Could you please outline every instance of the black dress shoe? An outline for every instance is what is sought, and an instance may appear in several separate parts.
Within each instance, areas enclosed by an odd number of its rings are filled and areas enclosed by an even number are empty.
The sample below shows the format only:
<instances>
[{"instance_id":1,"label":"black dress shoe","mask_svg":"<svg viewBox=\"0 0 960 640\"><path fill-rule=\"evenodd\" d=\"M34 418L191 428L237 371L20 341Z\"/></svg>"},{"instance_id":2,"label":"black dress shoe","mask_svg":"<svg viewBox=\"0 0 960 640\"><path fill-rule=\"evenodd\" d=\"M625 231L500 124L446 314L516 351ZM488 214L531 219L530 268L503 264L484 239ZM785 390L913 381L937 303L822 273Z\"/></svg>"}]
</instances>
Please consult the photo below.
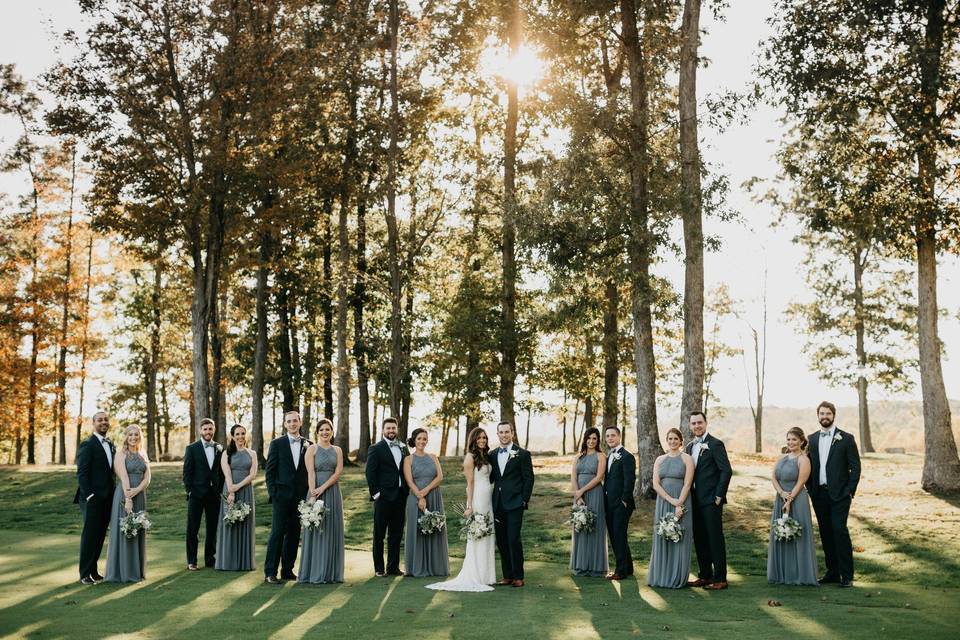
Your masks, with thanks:
<instances>
[{"instance_id":1,"label":"black dress shoe","mask_svg":"<svg viewBox=\"0 0 960 640\"><path fill-rule=\"evenodd\" d=\"M101 582L104 580L103 576L97 573L93 573L90 577L94 579L97 582Z\"/></svg>"},{"instance_id":2,"label":"black dress shoe","mask_svg":"<svg viewBox=\"0 0 960 640\"><path fill-rule=\"evenodd\" d=\"M290 574L281 575L280 579L286 581L295 581L297 580L297 576L292 573L288 573Z\"/></svg>"},{"instance_id":3,"label":"black dress shoe","mask_svg":"<svg viewBox=\"0 0 960 640\"><path fill-rule=\"evenodd\" d=\"M853 586L852 580L845 578L842 577L839 581L839 586L842 588L848 588Z\"/></svg>"},{"instance_id":4,"label":"black dress shoe","mask_svg":"<svg viewBox=\"0 0 960 640\"><path fill-rule=\"evenodd\" d=\"M283 581L279 579L275 576L266 576L264 582L266 583L274 585L279 585L283 583Z\"/></svg>"},{"instance_id":5,"label":"black dress shoe","mask_svg":"<svg viewBox=\"0 0 960 640\"><path fill-rule=\"evenodd\" d=\"M403 571L399 570L392 570L387 572L388 577L389 576L399 576L401 577L405 575Z\"/></svg>"},{"instance_id":6,"label":"black dress shoe","mask_svg":"<svg viewBox=\"0 0 960 640\"><path fill-rule=\"evenodd\" d=\"M375 572L376 577L383 578L387 577L387 575L385 572L381 571L376 571L378 572Z\"/></svg>"},{"instance_id":7,"label":"black dress shoe","mask_svg":"<svg viewBox=\"0 0 960 640\"><path fill-rule=\"evenodd\" d=\"M826 574L818 579L818 583L821 584L839 583L840 579L839 577L828 575L830 574Z\"/></svg>"},{"instance_id":8,"label":"black dress shoe","mask_svg":"<svg viewBox=\"0 0 960 640\"><path fill-rule=\"evenodd\" d=\"M89 576L85 576L80 579L80 583L84 585L95 585L96 581L93 577Z\"/></svg>"}]
</instances>

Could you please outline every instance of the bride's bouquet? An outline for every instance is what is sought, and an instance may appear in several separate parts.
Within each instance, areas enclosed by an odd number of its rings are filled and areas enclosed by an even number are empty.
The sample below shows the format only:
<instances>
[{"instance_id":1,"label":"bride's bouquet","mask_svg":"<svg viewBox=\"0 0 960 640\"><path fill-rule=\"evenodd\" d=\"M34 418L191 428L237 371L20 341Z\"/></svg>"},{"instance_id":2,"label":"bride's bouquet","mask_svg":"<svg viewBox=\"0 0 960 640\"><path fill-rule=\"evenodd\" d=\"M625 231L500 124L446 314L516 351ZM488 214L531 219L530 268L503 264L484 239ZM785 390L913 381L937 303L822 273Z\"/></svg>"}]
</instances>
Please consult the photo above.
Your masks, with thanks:
<instances>
[{"instance_id":1,"label":"bride's bouquet","mask_svg":"<svg viewBox=\"0 0 960 640\"><path fill-rule=\"evenodd\" d=\"M492 516L474 511L468 516L465 515L465 506L461 505L455 505L454 509L460 516L460 522L461 528L459 534L459 540L470 540L475 541L494 534L494 525Z\"/></svg>"},{"instance_id":2,"label":"bride's bouquet","mask_svg":"<svg viewBox=\"0 0 960 640\"><path fill-rule=\"evenodd\" d=\"M250 505L242 501L236 501L226 509L223 519L228 525L233 525L241 523L245 521L252 511Z\"/></svg>"},{"instance_id":3,"label":"bride's bouquet","mask_svg":"<svg viewBox=\"0 0 960 640\"><path fill-rule=\"evenodd\" d=\"M680 521L677 517L675 513L669 513L664 516L656 523L655 530L656 535L660 536L674 543L678 543L682 538L684 528L680 525Z\"/></svg>"},{"instance_id":4,"label":"bride's bouquet","mask_svg":"<svg viewBox=\"0 0 960 640\"><path fill-rule=\"evenodd\" d=\"M123 535L128 539L136 538L141 531L145 532L151 530L152 524L148 517L146 511L138 511L129 513L122 517L120 521L120 529Z\"/></svg>"},{"instance_id":5,"label":"bride's bouquet","mask_svg":"<svg viewBox=\"0 0 960 640\"><path fill-rule=\"evenodd\" d=\"M301 527L307 530L319 530L321 529L326 509L324 501L319 499L312 502L301 500L298 505L298 510L300 519Z\"/></svg>"},{"instance_id":6,"label":"bride's bouquet","mask_svg":"<svg viewBox=\"0 0 960 640\"><path fill-rule=\"evenodd\" d=\"M803 527L798 521L787 514L783 514L772 522L772 527L776 541L788 542L800 537L802 534Z\"/></svg>"},{"instance_id":7,"label":"bride's bouquet","mask_svg":"<svg viewBox=\"0 0 960 640\"><path fill-rule=\"evenodd\" d=\"M430 535L438 532L444 529L446 522L444 514L438 511L431 511L426 509L417 521L420 531L425 535Z\"/></svg>"},{"instance_id":8,"label":"bride's bouquet","mask_svg":"<svg viewBox=\"0 0 960 640\"><path fill-rule=\"evenodd\" d=\"M573 526L575 532L590 532L594 531L596 524L596 515L584 505L575 505L572 509L570 518L567 523Z\"/></svg>"}]
</instances>

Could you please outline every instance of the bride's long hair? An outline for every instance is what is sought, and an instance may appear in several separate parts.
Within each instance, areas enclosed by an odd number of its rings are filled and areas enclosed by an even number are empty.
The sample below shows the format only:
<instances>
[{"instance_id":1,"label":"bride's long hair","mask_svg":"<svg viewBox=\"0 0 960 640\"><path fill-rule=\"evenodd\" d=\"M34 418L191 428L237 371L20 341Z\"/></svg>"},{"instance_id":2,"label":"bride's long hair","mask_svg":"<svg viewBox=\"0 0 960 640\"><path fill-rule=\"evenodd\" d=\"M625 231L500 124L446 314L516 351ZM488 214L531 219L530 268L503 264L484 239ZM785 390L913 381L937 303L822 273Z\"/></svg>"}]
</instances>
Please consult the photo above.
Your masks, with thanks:
<instances>
[{"instance_id":1,"label":"bride's long hair","mask_svg":"<svg viewBox=\"0 0 960 640\"><path fill-rule=\"evenodd\" d=\"M478 469L489 463L489 438L487 438L487 445L481 449L478 444L479 435L487 436L486 432L481 427L476 427L467 435L467 452L473 456L474 466Z\"/></svg>"}]
</instances>

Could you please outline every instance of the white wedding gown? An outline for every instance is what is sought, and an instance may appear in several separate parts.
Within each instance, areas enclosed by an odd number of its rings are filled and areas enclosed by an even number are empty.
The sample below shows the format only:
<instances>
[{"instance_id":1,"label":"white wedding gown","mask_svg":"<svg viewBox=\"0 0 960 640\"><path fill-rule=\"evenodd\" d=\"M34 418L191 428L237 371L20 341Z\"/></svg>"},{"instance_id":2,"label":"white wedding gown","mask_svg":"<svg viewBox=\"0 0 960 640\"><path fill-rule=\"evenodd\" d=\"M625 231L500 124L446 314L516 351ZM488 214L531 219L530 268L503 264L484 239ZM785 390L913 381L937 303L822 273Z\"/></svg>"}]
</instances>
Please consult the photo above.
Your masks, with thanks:
<instances>
[{"instance_id":1,"label":"white wedding gown","mask_svg":"<svg viewBox=\"0 0 960 640\"><path fill-rule=\"evenodd\" d=\"M496 582L495 556L495 536L491 534L479 540L467 540L466 553L460 573L453 579L443 582L426 585L430 589L448 591L471 592L493 591L492 584ZM474 477L472 507L475 512L487 514L492 519L492 494L493 488L490 482L491 465L487 464L481 468L474 470Z\"/></svg>"}]
</instances>

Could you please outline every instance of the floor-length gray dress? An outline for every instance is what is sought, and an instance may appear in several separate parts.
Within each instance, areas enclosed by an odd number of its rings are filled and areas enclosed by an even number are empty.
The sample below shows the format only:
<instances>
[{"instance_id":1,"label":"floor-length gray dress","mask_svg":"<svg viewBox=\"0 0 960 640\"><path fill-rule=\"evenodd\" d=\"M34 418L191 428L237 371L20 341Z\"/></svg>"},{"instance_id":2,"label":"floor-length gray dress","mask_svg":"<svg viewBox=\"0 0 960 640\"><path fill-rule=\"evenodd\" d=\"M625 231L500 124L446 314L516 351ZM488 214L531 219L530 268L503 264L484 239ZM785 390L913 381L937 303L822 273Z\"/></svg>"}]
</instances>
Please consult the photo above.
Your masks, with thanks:
<instances>
[{"instance_id":1,"label":"floor-length gray dress","mask_svg":"<svg viewBox=\"0 0 960 640\"><path fill-rule=\"evenodd\" d=\"M320 497L324 502L326 509L322 525L318 530L304 530L298 582L315 584L342 583L344 579L344 566L345 562L343 504L339 481L328 488ZM326 449L317 445L314 460L316 483L318 487L330 479L337 467L337 450L332 446Z\"/></svg>"},{"instance_id":2,"label":"floor-length gray dress","mask_svg":"<svg viewBox=\"0 0 960 640\"><path fill-rule=\"evenodd\" d=\"M417 577L440 576L449 576L449 564L447 534L446 528L430 535L425 535L420 532L417 521L422 514L419 510L417 497L411 492L407 499L406 512L405 571L407 576ZM420 490L432 482L437 475L436 467L433 458L429 455L420 456L415 454L411 456L411 472L416 485ZM426 506L429 511L444 513L443 502L440 487L435 487L426 497Z\"/></svg>"},{"instance_id":3,"label":"floor-length gray dress","mask_svg":"<svg viewBox=\"0 0 960 640\"><path fill-rule=\"evenodd\" d=\"M680 523L684 530L680 542L673 542L656 534L655 530L657 522L666 515L675 512L675 507L658 495L656 501L651 556L647 579L648 585L656 587L675 588L686 587L689 576L693 541L692 518L692 500L689 492L684 503L687 510ZM683 487L686 470L682 455L674 456L666 455L661 461L659 468L659 478L661 486L673 498L679 497Z\"/></svg>"},{"instance_id":4,"label":"floor-length gray dress","mask_svg":"<svg viewBox=\"0 0 960 640\"><path fill-rule=\"evenodd\" d=\"M252 483L245 486L235 493L234 499L235 503L244 502L252 508L245 521L234 524L228 524L223 519L228 507L226 500L226 487L221 502L217 536L217 547L215 569L229 571L247 571L255 569L255 507ZM243 449L233 454L230 459L231 481L236 484L248 477L252 464L252 459L247 450Z\"/></svg>"},{"instance_id":5,"label":"floor-length gray dress","mask_svg":"<svg viewBox=\"0 0 960 640\"><path fill-rule=\"evenodd\" d=\"M593 532L573 532L572 537L570 568L576 576L602 577L606 575L609 569L605 512L605 499L602 484L598 484L583 495L583 499L587 508L596 515L595 526ZM578 490L595 478L598 472L599 456L594 453L578 458L576 469Z\"/></svg>"},{"instance_id":6,"label":"floor-length gray dress","mask_svg":"<svg viewBox=\"0 0 960 640\"><path fill-rule=\"evenodd\" d=\"M790 516L799 522L803 528L800 536L790 541L777 541L771 527L769 542L767 575L769 583L792 585L817 585L817 567L810 501L805 487L792 500ZM776 463L775 474L778 482L785 491L793 491L799 476L799 463L796 457L786 455ZM783 497L776 495L771 519L771 523L783 514Z\"/></svg>"},{"instance_id":7,"label":"floor-length gray dress","mask_svg":"<svg viewBox=\"0 0 960 640\"><path fill-rule=\"evenodd\" d=\"M120 531L120 521L126 514L124 507L125 498L122 484L118 483L115 489L111 512L111 520L105 580L109 582L138 582L145 578L145 560L146 554L145 545L146 533L141 530L135 538L129 539ZM129 487L133 488L141 483L147 468L145 460L138 454L128 452L125 458L125 467L128 477ZM144 511L146 503L144 489L133 498L133 512Z\"/></svg>"}]
</instances>

